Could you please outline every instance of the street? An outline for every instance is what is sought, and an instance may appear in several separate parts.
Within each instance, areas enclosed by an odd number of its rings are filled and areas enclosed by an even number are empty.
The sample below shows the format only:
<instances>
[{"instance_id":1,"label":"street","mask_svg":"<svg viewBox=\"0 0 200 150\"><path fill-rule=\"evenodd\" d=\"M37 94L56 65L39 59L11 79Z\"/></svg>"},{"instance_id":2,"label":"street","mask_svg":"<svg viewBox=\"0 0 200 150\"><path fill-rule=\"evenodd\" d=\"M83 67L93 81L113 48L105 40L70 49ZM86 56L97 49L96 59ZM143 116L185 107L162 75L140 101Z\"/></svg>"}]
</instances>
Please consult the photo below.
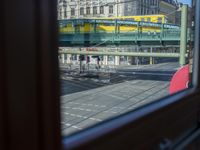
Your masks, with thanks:
<instances>
[{"instance_id":1,"label":"street","mask_svg":"<svg viewBox=\"0 0 200 150\"><path fill-rule=\"evenodd\" d=\"M152 65L128 66L124 67L120 67L116 68L116 71L110 74L109 78L103 78L101 81L101 78L94 76L89 78L84 76L76 75L75 77L69 76L69 73L61 73L61 97L62 135L68 135L74 132L82 130L92 125L96 124L112 117L117 116L130 111L168 95L168 89L170 80L175 72L179 66L175 61L170 63L164 63Z\"/></svg>"}]
</instances>

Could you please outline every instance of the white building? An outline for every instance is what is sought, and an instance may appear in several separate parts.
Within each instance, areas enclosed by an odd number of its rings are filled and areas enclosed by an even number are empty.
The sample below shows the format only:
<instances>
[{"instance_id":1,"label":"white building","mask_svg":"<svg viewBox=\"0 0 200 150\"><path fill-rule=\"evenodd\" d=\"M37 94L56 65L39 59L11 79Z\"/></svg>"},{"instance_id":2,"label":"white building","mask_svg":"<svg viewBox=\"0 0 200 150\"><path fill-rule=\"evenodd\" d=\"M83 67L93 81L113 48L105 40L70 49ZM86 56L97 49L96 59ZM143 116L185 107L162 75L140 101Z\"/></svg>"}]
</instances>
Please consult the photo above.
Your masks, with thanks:
<instances>
[{"instance_id":1,"label":"white building","mask_svg":"<svg viewBox=\"0 0 200 150\"><path fill-rule=\"evenodd\" d=\"M83 18L93 18L104 17L125 16L138 15L153 14L157 14L159 9L159 0L59 0L58 3L58 19L62 19Z\"/></svg>"}]
</instances>

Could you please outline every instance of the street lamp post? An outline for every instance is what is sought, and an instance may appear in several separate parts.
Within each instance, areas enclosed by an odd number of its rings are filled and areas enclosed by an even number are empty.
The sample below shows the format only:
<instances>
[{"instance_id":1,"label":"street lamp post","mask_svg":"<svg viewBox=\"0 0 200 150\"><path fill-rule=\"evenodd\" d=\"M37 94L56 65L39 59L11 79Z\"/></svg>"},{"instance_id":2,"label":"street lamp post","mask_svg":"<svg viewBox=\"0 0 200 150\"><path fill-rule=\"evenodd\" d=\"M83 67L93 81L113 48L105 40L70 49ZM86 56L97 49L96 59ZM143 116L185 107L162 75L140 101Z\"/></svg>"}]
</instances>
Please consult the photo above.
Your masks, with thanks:
<instances>
[{"instance_id":1,"label":"street lamp post","mask_svg":"<svg viewBox=\"0 0 200 150\"><path fill-rule=\"evenodd\" d=\"M180 56L179 61L181 66L185 65L186 64L186 60L185 56L187 47L187 28L188 12L188 5L184 4L181 9L181 28L180 43Z\"/></svg>"}]
</instances>

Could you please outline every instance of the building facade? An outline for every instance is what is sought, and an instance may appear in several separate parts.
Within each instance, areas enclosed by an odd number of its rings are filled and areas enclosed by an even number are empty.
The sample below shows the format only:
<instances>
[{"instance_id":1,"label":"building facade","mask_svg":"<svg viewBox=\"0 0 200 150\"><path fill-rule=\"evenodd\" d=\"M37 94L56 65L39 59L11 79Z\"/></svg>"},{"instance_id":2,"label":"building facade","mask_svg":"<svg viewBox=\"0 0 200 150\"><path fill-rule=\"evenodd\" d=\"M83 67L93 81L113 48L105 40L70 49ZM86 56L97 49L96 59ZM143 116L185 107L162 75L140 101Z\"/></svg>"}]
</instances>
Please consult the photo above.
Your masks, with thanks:
<instances>
[{"instance_id":1,"label":"building facade","mask_svg":"<svg viewBox=\"0 0 200 150\"><path fill-rule=\"evenodd\" d=\"M163 14L167 16L168 18L168 22L171 23L176 24L180 24L180 12L177 11L180 6L180 2L179 4L177 0L58 0L57 13L58 11L58 19L69 19L80 18L78 19L85 18L97 18L110 17L125 16L140 15Z\"/></svg>"},{"instance_id":2,"label":"building facade","mask_svg":"<svg viewBox=\"0 0 200 150\"><path fill-rule=\"evenodd\" d=\"M111 17L124 16L139 15L154 14L158 14L159 10L159 0L108 0L59 0L58 3L58 19L63 19L84 18L94 18Z\"/></svg>"},{"instance_id":3,"label":"building facade","mask_svg":"<svg viewBox=\"0 0 200 150\"><path fill-rule=\"evenodd\" d=\"M177 1L173 0L160 0L159 3L159 14L161 14L166 15L168 19L168 23L172 23L173 24L177 23L178 25L179 21L178 21L180 18L180 12L177 11L179 6Z\"/></svg>"}]
</instances>

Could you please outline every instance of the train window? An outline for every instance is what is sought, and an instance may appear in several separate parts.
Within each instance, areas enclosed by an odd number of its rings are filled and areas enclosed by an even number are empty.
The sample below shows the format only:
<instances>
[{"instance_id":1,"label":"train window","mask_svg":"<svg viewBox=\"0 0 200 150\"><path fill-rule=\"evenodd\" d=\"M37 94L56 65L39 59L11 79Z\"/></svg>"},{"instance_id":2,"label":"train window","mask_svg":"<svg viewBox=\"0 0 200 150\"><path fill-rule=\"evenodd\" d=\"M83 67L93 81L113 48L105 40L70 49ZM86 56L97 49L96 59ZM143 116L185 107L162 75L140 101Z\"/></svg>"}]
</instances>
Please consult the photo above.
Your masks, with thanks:
<instances>
[{"instance_id":1,"label":"train window","mask_svg":"<svg viewBox=\"0 0 200 150\"><path fill-rule=\"evenodd\" d=\"M63 29L59 34L60 78L62 84L61 91L61 114L62 136L69 136L79 131L82 131L92 126L103 122L112 118L120 116L129 112L134 112L142 107L161 100L164 97L171 96L181 91L185 90L194 86L193 81L193 69L195 64L192 63L194 59L194 24L190 24L195 20L191 20L194 16L194 7L190 4L185 4L175 3L156 5L154 12L159 10L158 14L152 15L150 10L148 16L141 16L141 21L129 21L134 19L141 9L142 5L136 5L138 12L133 16L123 20L123 15L128 13L117 10L119 2L112 5L105 5L99 2L98 7L94 6L92 12L97 15L97 9L100 9L101 18L92 18L90 14L90 7L78 6L71 14L77 19L70 19L70 15L66 20L59 20L59 22L68 20L69 24L75 24L79 22L80 16L75 11L81 12L78 8L82 10L86 9L86 18L81 20L83 28L76 29L76 26L70 26L62 33ZM120 21L116 21L108 16L112 13L117 17L122 16ZM167 24L162 17L169 18L176 20L171 24ZM128 1L125 3L121 3L121 5L129 5ZM82 31L72 33L73 29ZM103 7L108 8L108 11L104 11ZM59 11L58 19L61 15ZM146 17L148 22L144 22ZM177 22L181 26L176 26ZM81 59L83 57L86 59Z\"/></svg>"},{"instance_id":2,"label":"train window","mask_svg":"<svg viewBox=\"0 0 200 150\"><path fill-rule=\"evenodd\" d=\"M126 18L123 20L134 21L134 18Z\"/></svg>"},{"instance_id":3,"label":"train window","mask_svg":"<svg viewBox=\"0 0 200 150\"><path fill-rule=\"evenodd\" d=\"M147 22L151 22L151 18L149 16L147 19Z\"/></svg>"},{"instance_id":4,"label":"train window","mask_svg":"<svg viewBox=\"0 0 200 150\"><path fill-rule=\"evenodd\" d=\"M162 17L158 17L157 21L158 20L157 22L159 23L162 23Z\"/></svg>"}]
</instances>

